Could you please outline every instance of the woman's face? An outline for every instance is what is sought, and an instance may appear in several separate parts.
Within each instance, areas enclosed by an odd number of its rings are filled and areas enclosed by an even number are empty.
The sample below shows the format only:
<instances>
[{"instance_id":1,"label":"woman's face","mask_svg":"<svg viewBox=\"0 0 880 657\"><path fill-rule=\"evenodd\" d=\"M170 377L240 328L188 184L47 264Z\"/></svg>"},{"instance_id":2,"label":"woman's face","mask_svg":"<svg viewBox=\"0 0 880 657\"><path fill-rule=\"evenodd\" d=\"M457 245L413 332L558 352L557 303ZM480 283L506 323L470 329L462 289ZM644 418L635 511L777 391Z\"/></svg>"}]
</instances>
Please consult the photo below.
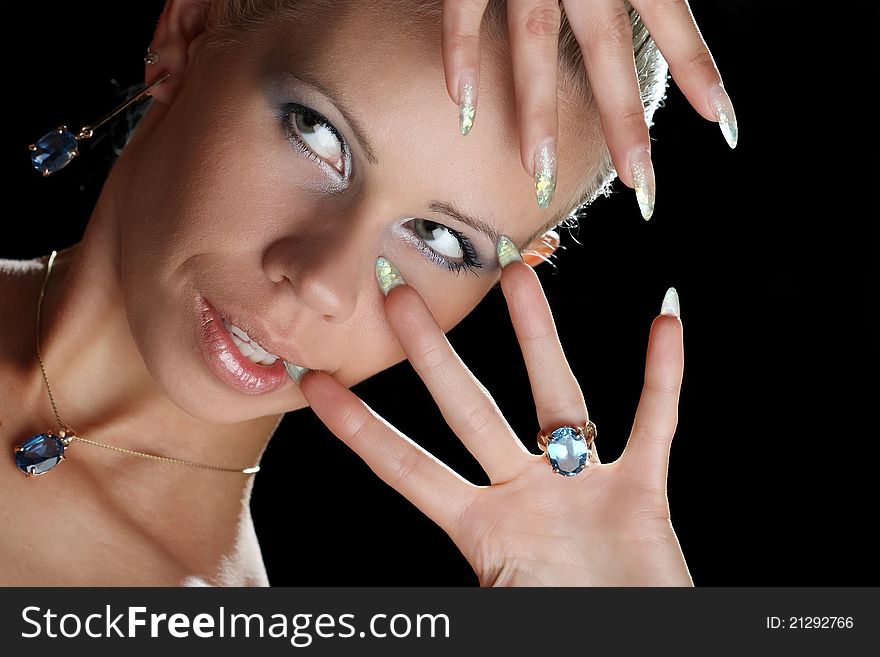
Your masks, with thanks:
<instances>
[{"instance_id":1,"label":"woman's face","mask_svg":"<svg viewBox=\"0 0 880 657\"><path fill-rule=\"evenodd\" d=\"M533 181L521 166L510 62L484 51L476 126L466 138L458 131L457 108L446 93L438 36L420 36L368 7L337 16L331 24L307 20L302 26L280 23L239 44L207 49L203 35L195 39L176 95L168 105L156 103L127 151L125 170L130 177L118 201L123 292L132 333L151 374L176 404L197 418L223 422L241 421L307 406L296 384L276 375L282 364L242 366L242 354L229 352L229 336L210 308L242 327L264 347L298 365L329 372L348 387L406 358L386 320L373 266L378 255L389 259L423 298L444 332L456 325L499 279L494 239L454 215L458 212L478 219L495 232L509 236L520 247L556 213L569 208L578 188L595 170L598 154L595 118L561 102L557 191L550 208L542 210L536 205Z\"/></svg>"}]
</instances>

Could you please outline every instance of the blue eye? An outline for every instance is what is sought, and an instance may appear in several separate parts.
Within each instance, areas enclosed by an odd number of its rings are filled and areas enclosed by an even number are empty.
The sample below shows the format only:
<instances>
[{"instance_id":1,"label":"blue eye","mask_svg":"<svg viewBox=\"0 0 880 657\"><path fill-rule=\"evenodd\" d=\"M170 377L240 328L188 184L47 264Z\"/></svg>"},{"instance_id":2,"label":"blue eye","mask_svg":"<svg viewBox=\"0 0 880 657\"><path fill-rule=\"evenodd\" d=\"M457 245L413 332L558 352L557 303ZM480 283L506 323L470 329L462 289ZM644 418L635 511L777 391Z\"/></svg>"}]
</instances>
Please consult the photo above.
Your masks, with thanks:
<instances>
[{"instance_id":1,"label":"blue eye","mask_svg":"<svg viewBox=\"0 0 880 657\"><path fill-rule=\"evenodd\" d=\"M483 267L470 240L455 230L436 222L420 218L416 218L406 223L412 223L414 227L411 231L418 238L414 243L429 259L457 274L466 268L476 275L475 269Z\"/></svg>"},{"instance_id":2,"label":"blue eye","mask_svg":"<svg viewBox=\"0 0 880 657\"><path fill-rule=\"evenodd\" d=\"M346 145L344 140L336 128L325 118L310 108L295 104L287 104L282 113L285 132L288 139L305 155L321 164L329 165L340 176L345 176Z\"/></svg>"}]
</instances>

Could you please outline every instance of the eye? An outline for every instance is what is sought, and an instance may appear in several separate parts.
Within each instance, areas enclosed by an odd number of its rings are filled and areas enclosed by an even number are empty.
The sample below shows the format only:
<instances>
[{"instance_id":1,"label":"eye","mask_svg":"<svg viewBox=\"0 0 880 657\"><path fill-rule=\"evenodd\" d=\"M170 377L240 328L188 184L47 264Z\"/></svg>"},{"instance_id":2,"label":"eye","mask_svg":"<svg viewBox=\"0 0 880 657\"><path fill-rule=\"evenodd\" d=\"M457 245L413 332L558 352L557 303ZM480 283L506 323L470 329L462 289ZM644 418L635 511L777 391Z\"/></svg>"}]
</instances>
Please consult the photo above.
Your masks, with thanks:
<instances>
[{"instance_id":1,"label":"eye","mask_svg":"<svg viewBox=\"0 0 880 657\"><path fill-rule=\"evenodd\" d=\"M345 175L345 142L341 135L329 121L315 111L304 106L291 104L287 106L283 116L285 129L287 136L304 154L320 163L328 164L338 174Z\"/></svg>"},{"instance_id":2,"label":"eye","mask_svg":"<svg viewBox=\"0 0 880 657\"><path fill-rule=\"evenodd\" d=\"M422 219L415 219L414 223L416 234L427 242L435 242L431 247L442 255L450 259L455 259L464 258L465 255L463 246L458 236L453 234L449 228L438 223Z\"/></svg>"},{"instance_id":3,"label":"eye","mask_svg":"<svg viewBox=\"0 0 880 657\"><path fill-rule=\"evenodd\" d=\"M475 269L483 267L470 240L465 236L450 228L436 222L420 218L416 218L406 223L411 223L413 228L409 230L419 238L414 244L430 259L436 263L456 273L468 268L476 275Z\"/></svg>"}]
</instances>

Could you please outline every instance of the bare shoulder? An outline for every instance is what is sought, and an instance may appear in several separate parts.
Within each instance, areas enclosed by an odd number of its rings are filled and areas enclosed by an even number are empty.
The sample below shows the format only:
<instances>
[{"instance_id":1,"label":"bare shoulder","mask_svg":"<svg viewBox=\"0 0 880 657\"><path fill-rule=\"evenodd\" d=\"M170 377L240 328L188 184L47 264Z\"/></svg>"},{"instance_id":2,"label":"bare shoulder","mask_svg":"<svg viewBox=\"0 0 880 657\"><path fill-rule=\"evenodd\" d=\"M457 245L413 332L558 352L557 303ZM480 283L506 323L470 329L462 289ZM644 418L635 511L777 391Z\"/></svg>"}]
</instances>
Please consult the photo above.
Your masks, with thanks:
<instances>
[{"instance_id":1,"label":"bare shoulder","mask_svg":"<svg viewBox=\"0 0 880 657\"><path fill-rule=\"evenodd\" d=\"M45 270L46 264L40 257L26 260L0 259L0 308L11 311L15 305L20 303L30 293L35 282L40 280L42 274ZM13 315L0 315L1 316L15 316Z\"/></svg>"},{"instance_id":2,"label":"bare shoulder","mask_svg":"<svg viewBox=\"0 0 880 657\"><path fill-rule=\"evenodd\" d=\"M22 401L18 394L18 375L24 359L33 353L34 322L26 320L35 308L41 278L40 271L45 265L38 260L14 260L0 259L0 392L0 444L5 450L20 442L16 429ZM9 461L0 463L3 467L0 477L0 496L6 502L10 501L11 485L17 475L16 468L8 469Z\"/></svg>"},{"instance_id":3,"label":"bare shoulder","mask_svg":"<svg viewBox=\"0 0 880 657\"><path fill-rule=\"evenodd\" d=\"M21 332L21 320L35 305L46 264L40 257L28 260L20 260L0 259L0 370L11 357L10 351L18 348L17 333Z\"/></svg>"}]
</instances>

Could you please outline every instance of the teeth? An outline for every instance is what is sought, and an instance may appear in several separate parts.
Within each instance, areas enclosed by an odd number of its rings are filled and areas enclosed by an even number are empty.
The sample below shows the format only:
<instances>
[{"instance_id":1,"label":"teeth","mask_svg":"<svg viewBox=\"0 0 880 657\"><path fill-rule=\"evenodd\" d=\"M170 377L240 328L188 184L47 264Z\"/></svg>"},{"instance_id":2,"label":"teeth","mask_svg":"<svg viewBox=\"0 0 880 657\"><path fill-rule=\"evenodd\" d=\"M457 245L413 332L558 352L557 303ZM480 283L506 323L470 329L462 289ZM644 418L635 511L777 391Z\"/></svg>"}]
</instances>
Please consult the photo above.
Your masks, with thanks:
<instances>
[{"instance_id":1,"label":"teeth","mask_svg":"<svg viewBox=\"0 0 880 657\"><path fill-rule=\"evenodd\" d=\"M230 325L232 333L233 333L239 337L244 341L248 342L252 340L249 335L242 329L235 325Z\"/></svg>"},{"instance_id":2,"label":"teeth","mask_svg":"<svg viewBox=\"0 0 880 657\"><path fill-rule=\"evenodd\" d=\"M236 337L238 336L233 336L233 341L239 349L245 356L249 357L257 351L252 347L251 347L250 343L246 343L241 340Z\"/></svg>"},{"instance_id":3,"label":"teeth","mask_svg":"<svg viewBox=\"0 0 880 657\"><path fill-rule=\"evenodd\" d=\"M239 327L222 318L224 326L230 334L233 342L242 354L253 363L267 366L273 364L279 357L268 352L257 343L250 338L246 332Z\"/></svg>"}]
</instances>

